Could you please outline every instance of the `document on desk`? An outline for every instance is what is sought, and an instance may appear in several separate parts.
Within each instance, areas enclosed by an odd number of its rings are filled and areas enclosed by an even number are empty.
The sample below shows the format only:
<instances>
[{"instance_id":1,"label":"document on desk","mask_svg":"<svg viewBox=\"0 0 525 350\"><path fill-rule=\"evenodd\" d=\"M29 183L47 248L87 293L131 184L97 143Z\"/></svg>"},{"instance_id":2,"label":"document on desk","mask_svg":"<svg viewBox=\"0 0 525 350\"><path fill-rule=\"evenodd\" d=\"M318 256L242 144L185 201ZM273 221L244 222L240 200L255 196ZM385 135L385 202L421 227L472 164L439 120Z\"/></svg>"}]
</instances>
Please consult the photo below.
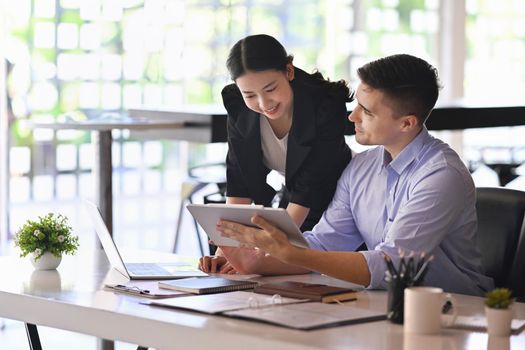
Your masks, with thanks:
<instances>
[{"instance_id":1,"label":"document on desk","mask_svg":"<svg viewBox=\"0 0 525 350\"><path fill-rule=\"evenodd\" d=\"M237 291L228 293L188 296L178 298L150 301L148 305L181 309L263 322L295 329L306 330L356 323L376 321L387 319L385 313L356 307L345 304L330 304L314 302L304 299L285 298L278 295L273 296L243 291Z\"/></svg>"},{"instance_id":2,"label":"document on desk","mask_svg":"<svg viewBox=\"0 0 525 350\"><path fill-rule=\"evenodd\" d=\"M306 300L295 299L291 298L286 298L257 294L251 292L239 291L226 293L186 296L174 299L169 299L149 302L148 305L182 309L211 314L218 314L228 311L251 308L258 308L271 307L275 305L306 302Z\"/></svg>"},{"instance_id":3,"label":"document on desk","mask_svg":"<svg viewBox=\"0 0 525 350\"><path fill-rule=\"evenodd\" d=\"M281 305L267 308L251 308L225 312L223 315L259 321L295 329L304 330L309 330L351 324L378 321L386 319L386 313L356 307L348 305L330 304L315 302L309 302L305 303Z\"/></svg>"}]
</instances>

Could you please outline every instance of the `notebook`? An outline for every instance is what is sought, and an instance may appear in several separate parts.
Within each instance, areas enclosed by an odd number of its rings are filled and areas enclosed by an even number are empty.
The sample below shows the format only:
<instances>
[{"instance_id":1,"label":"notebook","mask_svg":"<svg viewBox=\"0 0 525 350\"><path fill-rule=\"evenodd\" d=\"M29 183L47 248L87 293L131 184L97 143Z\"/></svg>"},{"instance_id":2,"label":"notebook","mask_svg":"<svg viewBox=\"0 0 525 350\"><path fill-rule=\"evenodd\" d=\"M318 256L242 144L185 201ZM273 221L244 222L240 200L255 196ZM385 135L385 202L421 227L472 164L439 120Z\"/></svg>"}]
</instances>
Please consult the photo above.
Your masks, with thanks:
<instances>
[{"instance_id":1,"label":"notebook","mask_svg":"<svg viewBox=\"0 0 525 350\"><path fill-rule=\"evenodd\" d=\"M268 283L257 286L254 291L255 293L268 294L272 295L277 294L286 297L303 299L307 299L311 301L317 301L325 303L355 300L357 294L354 289L331 286L320 284L315 284L291 281L283 281L285 282L273 283Z\"/></svg>"},{"instance_id":2,"label":"notebook","mask_svg":"<svg viewBox=\"0 0 525 350\"><path fill-rule=\"evenodd\" d=\"M205 276L209 276L196 267L186 263L125 263L122 258L120 253L104 222L99 210L94 203L86 200L84 202L96 232L104 250L112 267L128 278L135 280L150 280L171 279L192 277Z\"/></svg>"},{"instance_id":3,"label":"notebook","mask_svg":"<svg viewBox=\"0 0 525 350\"><path fill-rule=\"evenodd\" d=\"M158 283L159 288L170 289L195 294L204 294L219 293L242 290L252 289L259 284L256 282L244 280L233 280L220 277L202 277L200 278L190 278L175 280L162 281Z\"/></svg>"}]
</instances>

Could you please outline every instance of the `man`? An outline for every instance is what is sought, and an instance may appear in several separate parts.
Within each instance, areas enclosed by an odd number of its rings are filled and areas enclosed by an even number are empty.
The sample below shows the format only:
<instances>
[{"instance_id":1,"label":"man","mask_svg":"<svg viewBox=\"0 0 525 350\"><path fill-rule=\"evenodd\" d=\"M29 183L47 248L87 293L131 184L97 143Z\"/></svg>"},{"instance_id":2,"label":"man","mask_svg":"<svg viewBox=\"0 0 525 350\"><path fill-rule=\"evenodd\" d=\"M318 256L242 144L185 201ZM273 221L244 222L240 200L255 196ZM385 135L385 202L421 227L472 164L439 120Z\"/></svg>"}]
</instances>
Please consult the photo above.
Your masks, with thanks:
<instances>
[{"instance_id":1,"label":"man","mask_svg":"<svg viewBox=\"0 0 525 350\"><path fill-rule=\"evenodd\" d=\"M444 288L446 292L480 295L493 287L493 281L481 273L480 255L475 240L477 225L475 206L475 187L468 171L456 153L446 144L430 136L424 124L434 106L438 96L439 84L436 70L424 60L408 55L394 55L367 64L357 70L361 81L356 94L358 104L348 118L355 123L356 139L362 145L379 145L355 156L341 176L333 200L314 229L304 234L312 249L297 248L289 243L285 235L270 223L259 217L251 219L260 229L226 221L219 222L217 228L224 235L240 241L245 249L222 247L226 258L240 273L282 274L315 271L372 288L386 288L384 255L397 262L401 252L423 252L434 257L423 284ZM364 242L369 250L354 252ZM204 269L212 267L207 261L200 261Z\"/></svg>"}]
</instances>

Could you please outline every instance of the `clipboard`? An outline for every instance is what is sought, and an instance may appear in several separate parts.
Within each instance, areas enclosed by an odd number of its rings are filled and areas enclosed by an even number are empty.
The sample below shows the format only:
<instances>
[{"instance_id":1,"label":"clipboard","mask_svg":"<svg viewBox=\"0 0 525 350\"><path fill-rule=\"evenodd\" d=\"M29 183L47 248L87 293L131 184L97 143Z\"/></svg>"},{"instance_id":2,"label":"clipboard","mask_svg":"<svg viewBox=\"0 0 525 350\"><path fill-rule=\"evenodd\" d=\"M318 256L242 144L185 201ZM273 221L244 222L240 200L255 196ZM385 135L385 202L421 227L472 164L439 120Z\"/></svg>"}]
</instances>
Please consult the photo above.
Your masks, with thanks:
<instances>
[{"instance_id":1,"label":"clipboard","mask_svg":"<svg viewBox=\"0 0 525 350\"><path fill-rule=\"evenodd\" d=\"M191 295L190 293L179 291L163 289L159 288L158 281L131 281L126 283L120 284L104 284L104 289L110 291L144 298L155 299L171 298Z\"/></svg>"},{"instance_id":2,"label":"clipboard","mask_svg":"<svg viewBox=\"0 0 525 350\"><path fill-rule=\"evenodd\" d=\"M276 296L263 295L245 291L233 291L233 292L214 294L198 295L186 296L178 298L147 302L142 303L147 305L189 310L209 314L222 314L229 311L254 308L262 308L276 306L293 303L303 303L309 301L300 299L288 298L284 298L278 295Z\"/></svg>"},{"instance_id":3,"label":"clipboard","mask_svg":"<svg viewBox=\"0 0 525 350\"><path fill-rule=\"evenodd\" d=\"M315 302L310 302L306 299L299 299L283 297L277 294L273 296L240 291L226 293L188 296L176 298L142 303L148 305L187 310L209 314L231 317L267 323L275 325L304 331L343 325L377 321L386 319L386 314L382 311L369 310L345 304L330 304Z\"/></svg>"},{"instance_id":4,"label":"clipboard","mask_svg":"<svg viewBox=\"0 0 525 350\"><path fill-rule=\"evenodd\" d=\"M286 234L290 243L298 247L308 248L309 246L298 226L294 222L285 209L279 208L264 207L259 205L205 204L188 204L187 209L207 234L210 239L218 246L224 246L239 247L239 242L230 238L222 237L216 229L217 222L221 219L237 222L249 226L254 226L251 222L251 216L258 215L280 228Z\"/></svg>"}]
</instances>

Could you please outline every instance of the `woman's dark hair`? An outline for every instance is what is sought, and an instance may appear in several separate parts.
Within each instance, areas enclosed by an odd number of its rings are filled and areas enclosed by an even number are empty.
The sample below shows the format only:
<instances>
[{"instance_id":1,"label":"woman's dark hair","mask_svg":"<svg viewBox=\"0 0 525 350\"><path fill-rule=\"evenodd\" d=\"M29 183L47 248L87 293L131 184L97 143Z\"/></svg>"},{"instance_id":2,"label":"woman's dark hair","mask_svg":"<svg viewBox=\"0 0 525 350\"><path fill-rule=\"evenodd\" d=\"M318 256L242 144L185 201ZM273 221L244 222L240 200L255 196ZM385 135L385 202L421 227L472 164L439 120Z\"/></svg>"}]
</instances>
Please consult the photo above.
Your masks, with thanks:
<instances>
[{"instance_id":1,"label":"woman's dark hair","mask_svg":"<svg viewBox=\"0 0 525 350\"><path fill-rule=\"evenodd\" d=\"M234 81L247 72L258 72L266 70L276 70L286 72L287 64L293 63L293 55L289 55L281 43L273 37L265 34L258 34L245 37L237 42L231 49L226 64L228 70L231 78ZM336 82L330 82L324 78L320 72L316 72L310 75L321 83L346 88L346 95L350 96L350 91L345 81L343 80ZM349 101L353 98L349 96Z\"/></svg>"},{"instance_id":2,"label":"woman's dark hair","mask_svg":"<svg viewBox=\"0 0 525 350\"><path fill-rule=\"evenodd\" d=\"M361 81L372 88L380 90L388 96L396 106L397 112L402 115L407 115L412 114L417 117L420 125L424 123L433 109L438 97L440 86L437 70L426 61L417 57L406 54L400 54L385 57L368 63L357 70L358 75Z\"/></svg>"},{"instance_id":3,"label":"woman's dark hair","mask_svg":"<svg viewBox=\"0 0 525 350\"><path fill-rule=\"evenodd\" d=\"M293 62L293 56L287 54L285 48L276 39L271 36L262 34L245 37L237 42L231 49L226 64L232 80L236 80L239 77L249 71L258 72L258 71L271 70L286 71L287 64Z\"/></svg>"}]
</instances>

